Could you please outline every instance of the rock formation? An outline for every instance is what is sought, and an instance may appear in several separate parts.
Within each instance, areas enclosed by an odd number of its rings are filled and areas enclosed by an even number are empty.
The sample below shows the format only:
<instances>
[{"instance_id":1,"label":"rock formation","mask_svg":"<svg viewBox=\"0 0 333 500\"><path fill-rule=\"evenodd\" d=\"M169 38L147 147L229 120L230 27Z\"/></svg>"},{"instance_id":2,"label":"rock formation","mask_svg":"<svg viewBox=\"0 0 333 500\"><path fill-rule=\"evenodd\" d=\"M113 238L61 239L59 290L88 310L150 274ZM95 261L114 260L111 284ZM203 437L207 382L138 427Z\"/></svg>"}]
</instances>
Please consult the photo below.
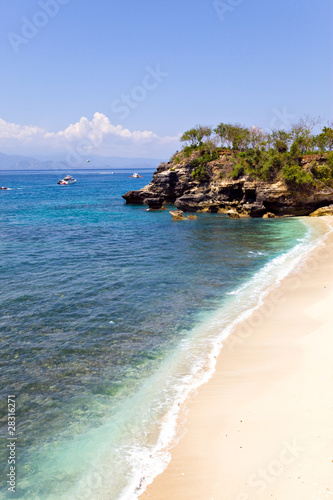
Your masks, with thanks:
<instances>
[{"instance_id":1,"label":"rock formation","mask_svg":"<svg viewBox=\"0 0 333 500\"><path fill-rule=\"evenodd\" d=\"M245 175L236 180L231 179L230 173L233 167L232 156L232 151L220 150L218 159L209 162L206 166L205 176L203 180L196 180L192 174L194 169L193 161L201 154L197 151L192 152L188 158L180 157L176 154L170 162L160 164L154 174L151 183L137 191L130 191L123 195L126 203L139 204L147 203L151 208L161 208L163 203L172 204L184 212L202 212L225 213L232 217L263 217L272 218L276 216L303 216L308 215L320 208L333 204L333 188L322 183L316 186L310 185L295 187L289 187L283 179L267 182L251 179L250 175ZM306 171L314 161L318 164L325 164L326 160L324 155L305 155L300 163Z\"/></svg>"},{"instance_id":2,"label":"rock formation","mask_svg":"<svg viewBox=\"0 0 333 500\"><path fill-rule=\"evenodd\" d=\"M322 207L320 208L310 214L311 217L329 216L333 215L333 204L328 206Z\"/></svg>"}]
</instances>

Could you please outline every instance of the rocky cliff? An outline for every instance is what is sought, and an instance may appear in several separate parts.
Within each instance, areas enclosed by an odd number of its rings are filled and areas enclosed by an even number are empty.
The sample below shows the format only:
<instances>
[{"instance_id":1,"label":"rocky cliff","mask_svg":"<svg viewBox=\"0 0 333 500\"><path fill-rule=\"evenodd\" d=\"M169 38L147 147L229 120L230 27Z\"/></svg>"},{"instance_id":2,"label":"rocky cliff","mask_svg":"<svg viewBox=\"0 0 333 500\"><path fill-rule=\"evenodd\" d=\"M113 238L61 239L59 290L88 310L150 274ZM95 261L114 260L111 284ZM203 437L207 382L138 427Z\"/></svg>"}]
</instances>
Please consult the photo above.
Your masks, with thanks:
<instances>
[{"instance_id":1,"label":"rocky cliff","mask_svg":"<svg viewBox=\"0 0 333 500\"><path fill-rule=\"evenodd\" d=\"M191 212L202 211L218 213L231 213L241 217L251 217L276 216L297 216L308 215L319 208L327 206L333 203L333 187L322 182L293 187L280 177L268 182L256 179L248 175L244 175L234 180L230 175L234 166L234 152L221 149L216 159L208 162L205 166L205 172L199 181L192 176L196 165L195 161L202 153L194 150L188 158L176 154L170 162L160 164L157 169L150 184L137 191L130 191L123 195L127 203L138 204L148 204L149 208L154 209L161 208L163 203L173 204L179 209L185 212ZM300 160L300 164L305 171L309 171L312 164L321 165L326 165L326 155L304 155Z\"/></svg>"}]
</instances>

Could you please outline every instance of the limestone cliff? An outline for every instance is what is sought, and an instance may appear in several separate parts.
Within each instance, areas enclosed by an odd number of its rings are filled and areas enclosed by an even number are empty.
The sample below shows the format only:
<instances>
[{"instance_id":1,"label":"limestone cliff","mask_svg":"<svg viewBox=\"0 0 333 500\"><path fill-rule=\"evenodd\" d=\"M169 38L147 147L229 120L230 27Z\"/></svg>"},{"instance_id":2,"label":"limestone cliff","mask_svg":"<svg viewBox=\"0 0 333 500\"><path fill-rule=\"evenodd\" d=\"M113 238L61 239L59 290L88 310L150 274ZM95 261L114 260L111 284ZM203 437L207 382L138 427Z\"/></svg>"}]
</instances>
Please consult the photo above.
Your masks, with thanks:
<instances>
[{"instance_id":1,"label":"limestone cliff","mask_svg":"<svg viewBox=\"0 0 333 500\"><path fill-rule=\"evenodd\" d=\"M248 175L244 175L233 181L231 175L234 165L234 152L226 150L220 150L216 159L208 162L205 166L205 172L199 181L193 177L195 161L202 153L194 150L188 158L176 154L170 162L160 164L157 169L150 184L137 191L130 191L123 195L127 203L140 204L147 204L152 209L160 208L164 202L173 204L179 209L185 212L207 211L224 213L230 211L240 216L261 217L267 213L277 216L295 215L297 216L308 215L319 208L329 205L333 203L333 187L322 182L300 186L291 186L280 176L268 182L256 179ZM309 171L314 162L318 165L326 165L326 155L304 155L300 160L300 164L305 171Z\"/></svg>"}]
</instances>

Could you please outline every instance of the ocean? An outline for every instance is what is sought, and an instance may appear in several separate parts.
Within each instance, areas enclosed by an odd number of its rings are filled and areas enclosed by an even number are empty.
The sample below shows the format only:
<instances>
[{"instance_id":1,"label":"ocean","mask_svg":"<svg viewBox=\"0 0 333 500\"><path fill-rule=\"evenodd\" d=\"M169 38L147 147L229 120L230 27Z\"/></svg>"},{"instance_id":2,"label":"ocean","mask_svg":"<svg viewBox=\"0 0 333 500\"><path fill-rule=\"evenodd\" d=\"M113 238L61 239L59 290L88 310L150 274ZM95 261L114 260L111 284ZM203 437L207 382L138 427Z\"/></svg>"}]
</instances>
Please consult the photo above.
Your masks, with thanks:
<instances>
[{"instance_id":1,"label":"ocean","mask_svg":"<svg viewBox=\"0 0 333 500\"><path fill-rule=\"evenodd\" d=\"M122 500L136 499L151 479L165 467L169 459L168 445L177 437L176 428L179 406L193 389L209 378L214 369L215 358L237 323L257 308L266 293L296 265L300 265L308 250L317 244L323 236L315 224L303 218L233 220L218 214L198 214L198 220L173 222L168 210L148 212L145 206L126 205L121 195L129 190L138 189L149 183L153 172L145 171L142 178L130 178L128 172L117 172L113 175L94 172L71 172L77 179L76 185L57 186L58 177L68 172L1 172L0 184L12 189L0 192L1 368L1 461L6 467L2 475L0 498L10 498L5 474L9 472L8 458L7 395L14 395L16 403L16 498L31 500L75 499Z\"/></svg>"}]
</instances>

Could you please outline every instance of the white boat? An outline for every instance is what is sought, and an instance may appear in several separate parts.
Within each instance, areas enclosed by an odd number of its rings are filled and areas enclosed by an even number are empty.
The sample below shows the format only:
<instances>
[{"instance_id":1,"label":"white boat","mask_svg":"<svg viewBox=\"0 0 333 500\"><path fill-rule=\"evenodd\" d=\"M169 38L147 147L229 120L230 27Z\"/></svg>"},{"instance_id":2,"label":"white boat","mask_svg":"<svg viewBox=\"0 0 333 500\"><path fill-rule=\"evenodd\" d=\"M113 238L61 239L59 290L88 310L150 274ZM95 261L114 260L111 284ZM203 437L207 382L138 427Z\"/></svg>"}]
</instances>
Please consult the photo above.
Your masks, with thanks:
<instances>
[{"instance_id":1,"label":"white boat","mask_svg":"<svg viewBox=\"0 0 333 500\"><path fill-rule=\"evenodd\" d=\"M140 178L144 176L142 176L137 173L132 173L134 174L130 177L136 178Z\"/></svg>"},{"instance_id":2,"label":"white boat","mask_svg":"<svg viewBox=\"0 0 333 500\"><path fill-rule=\"evenodd\" d=\"M63 178L65 179L59 179L59 180L57 184L63 185L67 185L72 184L76 182L76 178L75 180L72 176L68 175L67 175Z\"/></svg>"}]
</instances>

